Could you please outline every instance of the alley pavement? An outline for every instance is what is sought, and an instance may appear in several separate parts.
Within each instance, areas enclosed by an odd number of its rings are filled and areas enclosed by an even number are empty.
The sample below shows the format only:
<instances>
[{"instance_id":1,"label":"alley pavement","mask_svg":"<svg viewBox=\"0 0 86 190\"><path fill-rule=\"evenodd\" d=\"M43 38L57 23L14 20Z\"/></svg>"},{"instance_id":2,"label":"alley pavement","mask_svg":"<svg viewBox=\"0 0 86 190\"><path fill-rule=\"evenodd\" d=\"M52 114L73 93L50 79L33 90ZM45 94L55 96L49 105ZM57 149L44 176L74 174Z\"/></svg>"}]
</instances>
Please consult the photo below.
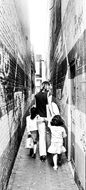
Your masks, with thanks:
<instances>
[{"instance_id":1,"label":"alley pavement","mask_svg":"<svg viewBox=\"0 0 86 190\"><path fill-rule=\"evenodd\" d=\"M26 131L25 131L20 147L18 152L14 166L12 172L8 185L7 190L78 190L78 188L73 178L69 165L67 161L64 161L64 162L61 167L60 165L57 171L54 171L47 159L45 162L41 162L37 153L37 155L36 159L31 158L28 154L28 150L25 147L26 135Z\"/></svg>"}]
</instances>

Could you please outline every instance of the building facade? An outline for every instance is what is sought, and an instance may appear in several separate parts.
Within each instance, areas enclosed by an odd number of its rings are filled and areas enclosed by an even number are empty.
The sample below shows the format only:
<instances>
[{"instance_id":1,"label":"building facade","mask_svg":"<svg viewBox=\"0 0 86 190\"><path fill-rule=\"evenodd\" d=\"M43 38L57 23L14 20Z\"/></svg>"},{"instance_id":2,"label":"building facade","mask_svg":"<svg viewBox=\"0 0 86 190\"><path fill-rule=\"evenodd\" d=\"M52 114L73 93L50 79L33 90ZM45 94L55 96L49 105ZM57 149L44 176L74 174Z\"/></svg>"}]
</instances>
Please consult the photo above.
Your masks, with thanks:
<instances>
[{"instance_id":1,"label":"building facade","mask_svg":"<svg viewBox=\"0 0 86 190\"><path fill-rule=\"evenodd\" d=\"M86 97L86 51L85 53L86 45L86 4L85 0L82 1L78 0L73 0L75 1L67 0L65 3L65 0L52 0L50 9L51 13L50 28L50 70L51 74L50 78L53 85L53 94L59 102L60 104L61 114L65 121L67 127L68 135L68 159L70 162L70 166L73 172L74 178L76 182L80 189L86 189Z\"/></svg>"},{"instance_id":2,"label":"building facade","mask_svg":"<svg viewBox=\"0 0 86 190\"><path fill-rule=\"evenodd\" d=\"M36 69L35 78L35 93L39 92L40 90L41 83L46 80L47 76L46 73L46 61L44 60L43 59L41 54L38 55L38 53L35 57L35 71Z\"/></svg>"}]
</instances>

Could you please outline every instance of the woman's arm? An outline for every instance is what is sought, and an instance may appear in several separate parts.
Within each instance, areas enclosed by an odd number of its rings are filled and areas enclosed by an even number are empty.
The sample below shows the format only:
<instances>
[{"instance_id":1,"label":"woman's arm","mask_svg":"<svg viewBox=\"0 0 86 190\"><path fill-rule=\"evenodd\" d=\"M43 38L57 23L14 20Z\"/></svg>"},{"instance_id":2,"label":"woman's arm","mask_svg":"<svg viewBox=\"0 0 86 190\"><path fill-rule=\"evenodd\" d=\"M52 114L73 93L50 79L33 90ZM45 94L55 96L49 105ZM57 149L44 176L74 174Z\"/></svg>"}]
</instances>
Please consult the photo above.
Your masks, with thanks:
<instances>
[{"instance_id":1,"label":"woman's arm","mask_svg":"<svg viewBox=\"0 0 86 190\"><path fill-rule=\"evenodd\" d=\"M55 115L53 111L52 102L52 95L48 95L48 108L51 116L51 120L54 115Z\"/></svg>"}]
</instances>

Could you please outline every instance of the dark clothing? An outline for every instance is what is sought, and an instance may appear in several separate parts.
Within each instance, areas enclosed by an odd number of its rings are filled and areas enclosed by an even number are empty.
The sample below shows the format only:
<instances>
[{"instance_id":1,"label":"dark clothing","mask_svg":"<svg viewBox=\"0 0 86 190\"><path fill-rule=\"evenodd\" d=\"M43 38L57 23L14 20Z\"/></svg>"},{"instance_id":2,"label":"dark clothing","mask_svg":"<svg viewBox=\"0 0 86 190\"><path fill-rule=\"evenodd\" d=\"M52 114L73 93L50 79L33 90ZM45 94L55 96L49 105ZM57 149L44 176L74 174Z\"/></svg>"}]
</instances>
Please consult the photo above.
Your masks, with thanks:
<instances>
[{"instance_id":1,"label":"dark clothing","mask_svg":"<svg viewBox=\"0 0 86 190\"><path fill-rule=\"evenodd\" d=\"M36 101L37 115L38 113L40 117L47 117L46 108L47 103L48 104L47 96L47 92L41 92L41 91L35 95Z\"/></svg>"}]
</instances>

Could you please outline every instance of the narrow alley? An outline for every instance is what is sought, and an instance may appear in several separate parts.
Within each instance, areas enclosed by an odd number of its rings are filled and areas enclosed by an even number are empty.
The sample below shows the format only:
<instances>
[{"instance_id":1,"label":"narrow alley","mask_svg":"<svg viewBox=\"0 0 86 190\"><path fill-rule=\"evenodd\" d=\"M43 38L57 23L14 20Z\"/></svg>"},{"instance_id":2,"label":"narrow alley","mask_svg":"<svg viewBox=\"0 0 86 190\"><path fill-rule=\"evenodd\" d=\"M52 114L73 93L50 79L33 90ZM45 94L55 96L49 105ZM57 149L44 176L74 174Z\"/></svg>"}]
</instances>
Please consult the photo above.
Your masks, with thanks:
<instances>
[{"instance_id":1,"label":"narrow alley","mask_svg":"<svg viewBox=\"0 0 86 190\"><path fill-rule=\"evenodd\" d=\"M21 144L12 172L9 182L7 190L49 190L78 190L78 188L74 181L68 162L65 160L62 166L59 167L57 171L54 171L52 167L49 164L47 160L45 161L47 162L41 162L38 155L36 159L31 158L28 154L28 150L26 148L25 150L26 135L26 131L25 131Z\"/></svg>"},{"instance_id":2,"label":"narrow alley","mask_svg":"<svg viewBox=\"0 0 86 190\"><path fill-rule=\"evenodd\" d=\"M0 0L0 190L78 190L86 190L86 0ZM28 150L25 148L26 138L26 117L31 115L31 109L34 104L35 116L28 117L28 125L34 123L28 133L28 136L32 135L35 136L33 144L34 150L34 154L36 154L37 142L39 139L39 146L37 150L37 155L36 159L32 159L28 154ZM62 161L63 161L62 165L58 169L57 158L64 152ZM49 154L53 155L54 171L50 164ZM50 144L48 151L48 155L46 160L47 149L46 147L48 139ZM47 128L50 127L51 134L50 139L47 133ZM53 105L55 105L58 111L54 113L53 109ZM47 111L50 105L52 109ZM55 123L53 121L53 117L57 123ZM50 110L50 119L48 116ZM57 122L58 115L60 119Z\"/></svg>"}]
</instances>

